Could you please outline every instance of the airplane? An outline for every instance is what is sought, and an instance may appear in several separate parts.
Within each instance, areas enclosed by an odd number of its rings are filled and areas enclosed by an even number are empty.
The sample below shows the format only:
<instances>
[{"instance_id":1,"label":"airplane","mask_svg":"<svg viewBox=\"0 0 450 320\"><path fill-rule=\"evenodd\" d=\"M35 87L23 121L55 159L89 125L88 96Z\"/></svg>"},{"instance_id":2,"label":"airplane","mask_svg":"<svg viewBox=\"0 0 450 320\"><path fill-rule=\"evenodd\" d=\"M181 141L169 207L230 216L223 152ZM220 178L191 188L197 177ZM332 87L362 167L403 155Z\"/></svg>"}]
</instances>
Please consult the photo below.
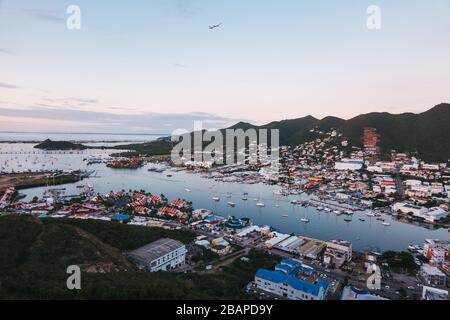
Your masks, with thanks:
<instances>
[{"instance_id":1,"label":"airplane","mask_svg":"<svg viewBox=\"0 0 450 320\"><path fill-rule=\"evenodd\" d=\"M214 25L209 26L210 31L211 30L219 27L223 24L222 23L218 23L220 24Z\"/></svg>"}]
</instances>

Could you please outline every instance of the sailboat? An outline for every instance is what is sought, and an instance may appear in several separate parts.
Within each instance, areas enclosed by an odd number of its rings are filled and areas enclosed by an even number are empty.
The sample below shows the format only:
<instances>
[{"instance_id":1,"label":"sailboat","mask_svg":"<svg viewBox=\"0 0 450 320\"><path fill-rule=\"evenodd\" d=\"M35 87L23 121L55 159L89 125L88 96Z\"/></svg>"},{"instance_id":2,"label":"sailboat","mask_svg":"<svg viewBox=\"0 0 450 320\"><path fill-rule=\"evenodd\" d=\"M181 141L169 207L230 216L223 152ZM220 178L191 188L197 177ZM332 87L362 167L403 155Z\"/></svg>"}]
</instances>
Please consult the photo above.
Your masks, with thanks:
<instances>
[{"instance_id":1,"label":"sailboat","mask_svg":"<svg viewBox=\"0 0 450 320\"><path fill-rule=\"evenodd\" d=\"M309 223L310 221L307 217L307 209L305 210L305 214L304 218L303 218L300 220L304 223Z\"/></svg>"}]
</instances>

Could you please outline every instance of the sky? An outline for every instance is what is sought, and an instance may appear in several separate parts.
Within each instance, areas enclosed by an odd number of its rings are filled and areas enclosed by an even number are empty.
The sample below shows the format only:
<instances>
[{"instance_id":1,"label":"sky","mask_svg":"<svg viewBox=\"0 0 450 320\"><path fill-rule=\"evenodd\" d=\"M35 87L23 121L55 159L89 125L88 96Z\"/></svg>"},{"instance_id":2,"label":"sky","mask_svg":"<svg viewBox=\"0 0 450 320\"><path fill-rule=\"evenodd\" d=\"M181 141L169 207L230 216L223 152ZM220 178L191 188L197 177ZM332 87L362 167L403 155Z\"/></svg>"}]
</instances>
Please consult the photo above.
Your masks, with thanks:
<instances>
[{"instance_id":1,"label":"sky","mask_svg":"<svg viewBox=\"0 0 450 320\"><path fill-rule=\"evenodd\" d=\"M319 118L331 115L347 119L367 112L422 112L442 102L450 102L450 0L244 0L135 0L131 1L85 0L0 0L0 131L103 132L138 133L168 133L177 128L192 129L194 120L201 120L207 128L223 128L241 120L257 124L312 115ZM78 5L81 10L81 30L69 30L66 26L68 5ZM367 7L377 5L381 10L381 30L370 30L367 26ZM210 30L209 25L222 23L221 27Z\"/></svg>"}]
</instances>

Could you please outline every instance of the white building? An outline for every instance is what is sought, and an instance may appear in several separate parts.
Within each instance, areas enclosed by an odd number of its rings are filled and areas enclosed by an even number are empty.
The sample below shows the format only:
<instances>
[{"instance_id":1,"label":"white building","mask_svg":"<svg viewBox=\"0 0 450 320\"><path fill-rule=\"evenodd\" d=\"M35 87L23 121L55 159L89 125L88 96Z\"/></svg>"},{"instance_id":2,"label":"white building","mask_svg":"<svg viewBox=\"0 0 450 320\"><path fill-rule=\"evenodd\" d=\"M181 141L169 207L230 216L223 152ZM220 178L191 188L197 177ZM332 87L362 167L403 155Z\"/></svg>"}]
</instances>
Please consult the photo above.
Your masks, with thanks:
<instances>
[{"instance_id":1,"label":"white building","mask_svg":"<svg viewBox=\"0 0 450 320\"><path fill-rule=\"evenodd\" d=\"M179 241L166 238L164 238L127 253L127 258L135 264L140 269L152 272L163 271L169 271L174 268L179 267L185 264L185 259L187 250L184 244Z\"/></svg>"},{"instance_id":2,"label":"white building","mask_svg":"<svg viewBox=\"0 0 450 320\"><path fill-rule=\"evenodd\" d=\"M444 301L449 299L449 292L446 290L439 289L431 287L425 286L423 286L422 299L423 300L444 300Z\"/></svg>"},{"instance_id":3,"label":"white building","mask_svg":"<svg viewBox=\"0 0 450 320\"><path fill-rule=\"evenodd\" d=\"M404 214L408 214L415 215L420 214L418 215L424 214L428 211L426 208L407 203L402 203L398 202L400 203L395 203L392 207L393 211L398 212L400 212Z\"/></svg>"},{"instance_id":4,"label":"white building","mask_svg":"<svg viewBox=\"0 0 450 320\"><path fill-rule=\"evenodd\" d=\"M433 264L442 264L446 262L446 261L450 261L450 241L448 240L426 239L424 244L423 251L423 255Z\"/></svg>"},{"instance_id":5,"label":"white building","mask_svg":"<svg viewBox=\"0 0 450 320\"><path fill-rule=\"evenodd\" d=\"M429 222L436 222L446 218L448 215L446 211L441 208L437 207L432 207L434 208L431 208L427 211L423 213L415 213L414 216L422 218L426 221Z\"/></svg>"},{"instance_id":6,"label":"white building","mask_svg":"<svg viewBox=\"0 0 450 320\"><path fill-rule=\"evenodd\" d=\"M316 283L312 283L308 281L297 278L296 275L303 267L301 263L292 259L288 259L282 261L277 267L275 271L263 269L258 270L255 276L255 283L257 288L259 289L284 298L292 300L324 300L326 296L329 284L324 280L320 280Z\"/></svg>"},{"instance_id":7,"label":"white building","mask_svg":"<svg viewBox=\"0 0 450 320\"><path fill-rule=\"evenodd\" d=\"M362 169L363 165L363 162L357 161L350 161L346 162L336 162L335 165L335 170L350 171L356 171Z\"/></svg>"},{"instance_id":8,"label":"white building","mask_svg":"<svg viewBox=\"0 0 450 320\"><path fill-rule=\"evenodd\" d=\"M420 276L426 284L431 285L445 286L446 284L446 275L438 268L434 266L428 264L424 264L423 266L422 264L419 274Z\"/></svg>"},{"instance_id":9,"label":"white building","mask_svg":"<svg viewBox=\"0 0 450 320\"><path fill-rule=\"evenodd\" d=\"M340 268L346 262L351 261L352 257L352 246L351 242L342 240L331 240L326 243L327 247L324 254L323 260L324 264L333 266L336 268Z\"/></svg>"}]
</instances>

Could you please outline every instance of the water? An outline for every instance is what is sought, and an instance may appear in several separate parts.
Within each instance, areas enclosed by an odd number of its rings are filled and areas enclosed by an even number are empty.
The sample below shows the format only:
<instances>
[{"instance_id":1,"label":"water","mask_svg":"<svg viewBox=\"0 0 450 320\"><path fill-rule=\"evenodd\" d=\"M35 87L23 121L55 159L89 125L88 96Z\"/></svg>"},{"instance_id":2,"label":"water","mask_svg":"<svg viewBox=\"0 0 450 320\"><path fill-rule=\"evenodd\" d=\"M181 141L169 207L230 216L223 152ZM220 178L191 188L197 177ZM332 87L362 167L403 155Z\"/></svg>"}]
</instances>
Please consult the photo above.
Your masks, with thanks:
<instances>
[{"instance_id":1,"label":"water","mask_svg":"<svg viewBox=\"0 0 450 320\"><path fill-rule=\"evenodd\" d=\"M368 250L384 251L389 250L405 250L409 244L422 244L426 238L441 239L450 239L450 233L444 228L433 230L422 227L397 221L388 216L383 217L392 225L387 227L374 218L370 218L363 212L355 212L352 223L344 221L345 215L337 216L333 213L321 212L311 207L294 206L289 202L294 199L307 199L305 195L285 197L275 196L274 192L280 187L260 184L225 183L203 178L199 175L183 171L170 173L174 175L170 178L164 173L148 172L147 166L136 170L115 170L107 167L103 164L98 164L87 167L83 161L87 154L109 154L104 150L88 150L66 154L5 154L5 151L11 152L19 150L26 151L33 150L32 144L0 144L0 166L8 162L8 169L22 170L27 169L43 169L42 164L46 164L45 169L83 169L96 170L97 176L83 181L93 184L97 192L106 193L112 190L144 190L157 194L165 194L169 199L184 198L193 202L194 208L205 208L210 209L223 216L250 217L255 224L272 226L281 232L297 234L323 240L342 239L351 241L355 250L361 251ZM46 187L23 190L28 200L35 196L41 197ZM65 185L67 195L78 194L79 190L75 187L81 183ZM243 192L248 192L248 201L242 201ZM258 201L265 203L266 207L262 208L255 206ZM306 224L299 220L306 216L311 222ZM234 208L227 205L228 200L237 204ZM212 201L213 196L221 197L220 202ZM226 193L232 193L232 198L226 198ZM366 222L358 221L361 216ZM187 193L186 188L192 191Z\"/></svg>"}]
</instances>

